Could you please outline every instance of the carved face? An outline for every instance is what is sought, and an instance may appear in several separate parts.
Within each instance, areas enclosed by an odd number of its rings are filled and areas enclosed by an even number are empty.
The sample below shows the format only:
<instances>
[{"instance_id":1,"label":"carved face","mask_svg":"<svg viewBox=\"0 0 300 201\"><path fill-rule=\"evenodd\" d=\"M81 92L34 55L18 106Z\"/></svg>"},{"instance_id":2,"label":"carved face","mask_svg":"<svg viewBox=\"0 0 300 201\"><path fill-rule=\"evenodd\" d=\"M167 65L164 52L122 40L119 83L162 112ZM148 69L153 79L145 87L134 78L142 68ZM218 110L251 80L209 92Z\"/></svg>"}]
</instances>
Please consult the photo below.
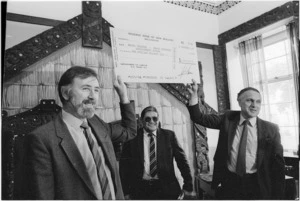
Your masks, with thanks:
<instances>
[{"instance_id":1,"label":"carved face","mask_svg":"<svg viewBox=\"0 0 300 201\"><path fill-rule=\"evenodd\" d=\"M78 78L74 78L73 83L69 85L69 87L67 91L67 93L63 93L65 97L66 101L67 99L68 101L65 108L65 105L64 108L65 109L76 117L81 119L93 117L95 113L95 109L98 102L100 89L98 81L95 77L89 77L84 79Z\"/></svg>"}]
</instances>

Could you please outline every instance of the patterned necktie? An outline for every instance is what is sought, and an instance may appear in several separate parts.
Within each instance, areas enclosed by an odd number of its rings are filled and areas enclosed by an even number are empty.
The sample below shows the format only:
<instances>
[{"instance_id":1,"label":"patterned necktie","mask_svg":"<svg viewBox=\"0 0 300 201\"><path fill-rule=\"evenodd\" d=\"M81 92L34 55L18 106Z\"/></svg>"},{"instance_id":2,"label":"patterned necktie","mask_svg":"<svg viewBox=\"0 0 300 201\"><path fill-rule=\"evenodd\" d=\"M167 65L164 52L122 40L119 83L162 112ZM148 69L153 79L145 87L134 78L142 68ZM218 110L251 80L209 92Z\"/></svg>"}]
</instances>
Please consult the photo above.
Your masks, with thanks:
<instances>
[{"instance_id":1,"label":"patterned necktie","mask_svg":"<svg viewBox=\"0 0 300 201\"><path fill-rule=\"evenodd\" d=\"M246 148L247 142L248 128L249 120L245 120L243 123L244 126L242 134L240 139L240 143L239 148L237 162L236 169L236 173L241 176L244 176L242 175L246 174Z\"/></svg>"},{"instance_id":2,"label":"patterned necktie","mask_svg":"<svg viewBox=\"0 0 300 201\"><path fill-rule=\"evenodd\" d=\"M88 144L93 156L97 169L97 175L100 183L103 196L103 199L106 200L112 199L112 197L108 182L108 180L104 167L104 162L103 162L97 149L97 145L93 139L92 136L92 134L87 123L85 122L84 121L81 125L81 126L84 130L84 133L87 140Z\"/></svg>"},{"instance_id":3,"label":"patterned necktie","mask_svg":"<svg viewBox=\"0 0 300 201\"><path fill-rule=\"evenodd\" d=\"M154 177L157 173L157 163L155 151L155 143L153 133L149 133L148 135L150 138L150 173L151 177Z\"/></svg>"}]
</instances>

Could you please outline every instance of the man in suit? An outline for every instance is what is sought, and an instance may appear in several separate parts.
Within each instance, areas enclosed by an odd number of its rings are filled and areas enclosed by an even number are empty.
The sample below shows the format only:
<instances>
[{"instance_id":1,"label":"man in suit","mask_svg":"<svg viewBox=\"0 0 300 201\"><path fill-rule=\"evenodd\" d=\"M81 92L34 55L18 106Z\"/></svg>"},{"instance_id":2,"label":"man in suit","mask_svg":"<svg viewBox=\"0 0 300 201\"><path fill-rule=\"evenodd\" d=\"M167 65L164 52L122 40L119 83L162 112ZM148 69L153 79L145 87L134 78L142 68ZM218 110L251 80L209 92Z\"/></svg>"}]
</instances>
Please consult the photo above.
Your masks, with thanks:
<instances>
[{"instance_id":1,"label":"man in suit","mask_svg":"<svg viewBox=\"0 0 300 201\"><path fill-rule=\"evenodd\" d=\"M237 98L241 111L228 111L221 115L215 114L204 114L200 112L198 104L197 89L197 85L194 80L192 84L187 86L191 96L189 102L188 110L193 121L206 127L220 130L217 148L214 158L214 166L212 188L217 189L220 199L283 199L284 183L285 178L284 171L284 167L283 148L281 144L280 135L278 126L270 122L265 121L256 116L259 114L261 103L261 96L259 91L253 87L248 87L240 91Z\"/></svg>"},{"instance_id":2,"label":"man in suit","mask_svg":"<svg viewBox=\"0 0 300 201\"><path fill-rule=\"evenodd\" d=\"M130 177L130 185L129 189L132 199L147 200L177 199L182 192L179 183L176 178L173 162L175 158L178 167L184 180L183 191L186 195L191 196L193 188L190 168L184 152L177 140L174 132L166 129L159 128L159 115L156 108L152 106L148 106L141 112L141 117L143 128L138 129L137 137L130 141L127 147L131 156L131 169L132 173Z\"/></svg>"},{"instance_id":3,"label":"man in suit","mask_svg":"<svg viewBox=\"0 0 300 201\"><path fill-rule=\"evenodd\" d=\"M136 124L134 104L128 100L127 91L125 84L121 80L119 76L115 82L114 86L120 98L120 107L122 119L121 125L114 125L106 123L98 117L95 113L96 106L100 95L100 88L97 75L94 71L88 68L76 66L67 70L62 76L58 84L58 90L61 101L63 105L62 110L54 120L34 130L28 137L28 163L27 163L29 178L29 199L52 200L56 199L63 200L73 200L77 199L82 200L105 199L124 199L123 193L120 180L119 171L112 142L123 142L136 137Z\"/></svg>"}]
</instances>

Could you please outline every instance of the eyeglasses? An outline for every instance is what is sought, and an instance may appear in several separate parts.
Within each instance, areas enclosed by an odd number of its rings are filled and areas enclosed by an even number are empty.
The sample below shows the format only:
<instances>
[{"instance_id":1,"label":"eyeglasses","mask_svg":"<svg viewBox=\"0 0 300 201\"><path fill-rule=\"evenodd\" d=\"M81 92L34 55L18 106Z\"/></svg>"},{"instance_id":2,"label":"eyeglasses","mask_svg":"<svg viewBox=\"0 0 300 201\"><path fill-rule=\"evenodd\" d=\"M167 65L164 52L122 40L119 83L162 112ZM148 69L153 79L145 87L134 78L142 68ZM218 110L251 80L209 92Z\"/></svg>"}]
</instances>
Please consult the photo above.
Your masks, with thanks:
<instances>
[{"instance_id":1,"label":"eyeglasses","mask_svg":"<svg viewBox=\"0 0 300 201\"><path fill-rule=\"evenodd\" d=\"M145 117L145 122L150 122L152 118L153 122L157 122L158 121L158 117Z\"/></svg>"}]
</instances>

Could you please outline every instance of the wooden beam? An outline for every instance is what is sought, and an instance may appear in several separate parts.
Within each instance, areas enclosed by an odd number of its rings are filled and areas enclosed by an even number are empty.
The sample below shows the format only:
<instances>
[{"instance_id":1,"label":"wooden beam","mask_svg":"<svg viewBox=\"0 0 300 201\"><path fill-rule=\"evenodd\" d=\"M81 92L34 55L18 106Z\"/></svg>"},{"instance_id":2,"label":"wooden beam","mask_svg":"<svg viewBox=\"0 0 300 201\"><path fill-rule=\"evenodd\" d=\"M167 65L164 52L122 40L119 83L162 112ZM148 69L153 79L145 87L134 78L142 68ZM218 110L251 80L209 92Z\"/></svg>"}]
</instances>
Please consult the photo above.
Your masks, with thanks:
<instances>
[{"instance_id":1,"label":"wooden beam","mask_svg":"<svg viewBox=\"0 0 300 201\"><path fill-rule=\"evenodd\" d=\"M9 13L9 11L6 16L6 19L10 21L12 21L26 23L40 25L53 27L58 25L66 21L55 20L46 18L44 18L38 17L25 15L13 13Z\"/></svg>"}]
</instances>

